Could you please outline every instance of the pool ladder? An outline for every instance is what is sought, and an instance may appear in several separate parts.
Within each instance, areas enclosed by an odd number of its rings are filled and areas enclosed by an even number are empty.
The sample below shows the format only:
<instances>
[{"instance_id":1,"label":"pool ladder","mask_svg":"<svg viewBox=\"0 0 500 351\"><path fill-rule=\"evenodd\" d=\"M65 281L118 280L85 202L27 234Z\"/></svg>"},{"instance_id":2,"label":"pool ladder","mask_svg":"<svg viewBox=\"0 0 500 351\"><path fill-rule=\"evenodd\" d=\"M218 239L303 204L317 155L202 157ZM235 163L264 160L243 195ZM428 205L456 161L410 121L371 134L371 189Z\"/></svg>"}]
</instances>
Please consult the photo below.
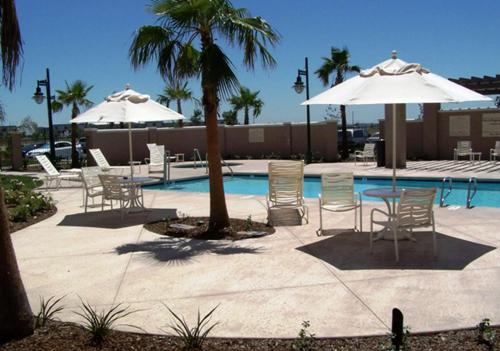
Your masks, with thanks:
<instances>
[{"instance_id":1,"label":"pool ladder","mask_svg":"<svg viewBox=\"0 0 500 351\"><path fill-rule=\"evenodd\" d=\"M477 178L473 176L469 178L468 184L467 197L466 204L466 208L469 209L473 208L475 206L472 206L472 200L477 192Z\"/></svg>"},{"instance_id":2,"label":"pool ladder","mask_svg":"<svg viewBox=\"0 0 500 351\"><path fill-rule=\"evenodd\" d=\"M203 168L204 165L206 173L208 174L208 163L207 161L203 161L200 154L198 149L194 147L193 152L193 162L194 160L193 167L196 168L197 168L198 161Z\"/></svg>"},{"instance_id":3,"label":"pool ladder","mask_svg":"<svg viewBox=\"0 0 500 351\"><path fill-rule=\"evenodd\" d=\"M220 156L221 164L229 169L231 177L232 179L234 176L234 172L232 168L222 157L223 156ZM208 154L206 154L206 158L208 161ZM207 172L208 174L208 170L207 168Z\"/></svg>"},{"instance_id":4,"label":"pool ladder","mask_svg":"<svg viewBox=\"0 0 500 351\"><path fill-rule=\"evenodd\" d=\"M440 199L440 207L445 207L448 205L444 203L446 199L452 191L453 189L453 185L452 178L450 177L444 177L442 181ZM447 191L445 194L445 189L447 183Z\"/></svg>"}]
</instances>

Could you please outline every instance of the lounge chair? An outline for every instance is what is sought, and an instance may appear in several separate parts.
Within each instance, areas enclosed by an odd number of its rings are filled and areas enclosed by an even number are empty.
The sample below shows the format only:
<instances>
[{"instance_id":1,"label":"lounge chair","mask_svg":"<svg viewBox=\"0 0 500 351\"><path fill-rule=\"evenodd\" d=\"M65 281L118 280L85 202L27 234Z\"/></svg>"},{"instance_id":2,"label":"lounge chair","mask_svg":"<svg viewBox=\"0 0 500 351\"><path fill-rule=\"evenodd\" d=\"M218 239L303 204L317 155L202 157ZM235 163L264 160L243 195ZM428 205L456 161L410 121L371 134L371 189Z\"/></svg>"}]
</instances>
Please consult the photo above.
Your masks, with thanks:
<instances>
[{"instance_id":1,"label":"lounge chair","mask_svg":"<svg viewBox=\"0 0 500 351\"><path fill-rule=\"evenodd\" d=\"M150 157L145 159L145 162L148 166L148 171L149 173L163 171L164 161L164 154L165 150L163 145L151 144L147 144L147 146L149 150ZM160 168L160 170L157 169Z\"/></svg>"},{"instance_id":2,"label":"lounge chair","mask_svg":"<svg viewBox=\"0 0 500 351\"><path fill-rule=\"evenodd\" d=\"M473 151L471 147L471 141L457 141L457 146L454 150L454 161L458 161L460 157L467 157L471 162L473 159Z\"/></svg>"},{"instance_id":3,"label":"lounge chair","mask_svg":"<svg viewBox=\"0 0 500 351\"><path fill-rule=\"evenodd\" d=\"M375 151L375 144L369 143L365 143L363 151L355 151L355 166L358 159L362 160L365 165L367 161L369 159L370 159L374 162L376 162Z\"/></svg>"},{"instance_id":4,"label":"lounge chair","mask_svg":"<svg viewBox=\"0 0 500 351\"><path fill-rule=\"evenodd\" d=\"M338 212L354 211L354 229L357 230L357 212L359 208L359 231L362 231L362 201L361 194L354 193L354 180L353 173L330 173L321 175L321 193L319 194L320 226L317 232L318 235L322 235L323 229L323 211Z\"/></svg>"},{"instance_id":5,"label":"lounge chair","mask_svg":"<svg viewBox=\"0 0 500 351\"><path fill-rule=\"evenodd\" d=\"M81 179L79 174L65 174L64 172L60 173L54 166L50 160L44 155L39 155L35 157L46 173L45 178L46 190L48 191L51 185L55 182L55 189L58 190L60 186L62 180L79 180Z\"/></svg>"},{"instance_id":6,"label":"lounge chair","mask_svg":"<svg viewBox=\"0 0 500 351\"><path fill-rule=\"evenodd\" d=\"M373 224L381 225L389 228L394 235L395 255L397 263L399 261L398 242L398 230L406 230L412 233L414 228L419 228L432 227L433 243L433 252L436 257L437 249L433 204L436 194L436 188L430 188L428 189L408 189L402 190L399 205L398 203L396 214L389 215L388 213L376 208L371 211L370 242L370 252L372 252L374 235L373 228ZM374 219L375 213L381 213L387 218L383 221Z\"/></svg>"},{"instance_id":7,"label":"lounge chair","mask_svg":"<svg viewBox=\"0 0 500 351\"><path fill-rule=\"evenodd\" d=\"M124 168L120 167L113 167L111 166L102 152L99 148L95 149L89 149L89 151L92 156L97 164L103 172L108 172L119 175L122 175L124 171Z\"/></svg>"},{"instance_id":8,"label":"lounge chair","mask_svg":"<svg viewBox=\"0 0 500 351\"><path fill-rule=\"evenodd\" d=\"M142 205L143 203L143 189L134 185L129 186L120 182L121 177L116 175L100 174L98 176L101 182L103 189L103 195L101 209L104 210L104 206L107 206L106 200L110 200L109 204L113 210L113 201L118 201L120 207L121 217L123 219L126 208L130 206L131 202L136 202Z\"/></svg>"},{"instance_id":9,"label":"lounge chair","mask_svg":"<svg viewBox=\"0 0 500 351\"><path fill-rule=\"evenodd\" d=\"M305 204L303 196L304 166L303 161L282 161L278 162L268 162L269 187L269 191L267 195L267 202L268 220L271 225L271 209L290 208L298 209L301 219L305 219L308 224L308 208Z\"/></svg>"},{"instance_id":10,"label":"lounge chair","mask_svg":"<svg viewBox=\"0 0 500 351\"><path fill-rule=\"evenodd\" d=\"M82 180L84 188L84 194L85 198L84 203L85 212L87 212L88 203L88 199L91 198L94 204L94 197L101 197L101 204L102 202L103 190L101 182L98 175L102 173L100 166L93 167L82 167Z\"/></svg>"},{"instance_id":11,"label":"lounge chair","mask_svg":"<svg viewBox=\"0 0 500 351\"><path fill-rule=\"evenodd\" d=\"M491 149L490 150L490 161L497 161L497 157L500 157L500 141L496 141L495 144L495 148Z\"/></svg>"}]
</instances>

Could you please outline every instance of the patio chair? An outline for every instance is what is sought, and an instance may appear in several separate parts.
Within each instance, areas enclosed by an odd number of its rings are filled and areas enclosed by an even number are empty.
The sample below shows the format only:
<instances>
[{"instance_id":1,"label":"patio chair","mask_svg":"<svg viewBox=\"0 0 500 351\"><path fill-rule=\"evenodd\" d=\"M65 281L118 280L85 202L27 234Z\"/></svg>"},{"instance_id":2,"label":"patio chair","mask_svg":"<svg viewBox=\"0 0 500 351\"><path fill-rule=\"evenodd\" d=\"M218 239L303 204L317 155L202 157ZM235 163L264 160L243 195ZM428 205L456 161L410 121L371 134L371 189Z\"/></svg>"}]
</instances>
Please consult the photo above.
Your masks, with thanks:
<instances>
[{"instance_id":1,"label":"patio chair","mask_svg":"<svg viewBox=\"0 0 500 351\"><path fill-rule=\"evenodd\" d=\"M414 229L419 228L432 227L433 243L433 253L435 257L437 253L437 248L433 207L433 203L436 195L436 188L428 188L424 189L404 189L401 193L401 197L395 214L390 214L381 210L376 208L371 211L370 240L370 252L372 252L374 235L373 228L373 224L377 224L389 228L393 234L395 249L395 253L396 261L399 262L398 241L398 230L410 231L410 236ZM377 213L382 213L386 218L386 220L375 220L373 216Z\"/></svg>"},{"instance_id":2,"label":"patio chair","mask_svg":"<svg viewBox=\"0 0 500 351\"><path fill-rule=\"evenodd\" d=\"M49 159L44 155L39 155L35 157L46 173L45 178L46 189L47 193L52 184L55 183L55 189L58 190L60 186L62 180L79 180L81 179L79 174L65 174L64 172L60 173L55 167Z\"/></svg>"},{"instance_id":3,"label":"patio chair","mask_svg":"<svg viewBox=\"0 0 500 351\"><path fill-rule=\"evenodd\" d=\"M473 153L473 151L471 147L471 141L457 141L457 146L454 150L454 161L458 161L460 157L468 157L470 161L472 161Z\"/></svg>"},{"instance_id":4,"label":"patio chair","mask_svg":"<svg viewBox=\"0 0 500 351\"><path fill-rule=\"evenodd\" d=\"M296 209L300 212L301 220L304 219L308 224L308 208L305 203L303 196L304 166L304 161L282 161L278 162L268 162L269 190L266 198L268 217L268 222L271 223L271 209L290 208Z\"/></svg>"},{"instance_id":5,"label":"patio chair","mask_svg":"<svg viewBox=\"0 0 500 351\"><path fill-rule=\"evenodd\" d=\"M94 204L94 198L101 196L101 204L102 202L103 190L101 182L98 175L102 173L100 166L96 166L94 167L82 167L82 182L83 182L85 198L84 202L85 214L87 211L88 203L88 199L91 198L92 200L92 204Z\"/></svg>"},{"instance_id":6,"label":"patio chair","mask_svg":"<svg viewBox=\"0 0 500 351\"><path fill-rule=\"evenodd\" d=\"M164 149L164 145L159 145L152 143L154 144L147 144L147 146L149 150L150 157L145 159L145 162L148 166L148 173L157 172L160 170L154 170L154 168L159 167L160 167L161 171L163 171L164 155L165 150Z\"/></svg>"},{"instance_id":7,"label":"patio chair","mask_svg":"<svg viewBox=\"0 0 500 351\"><path fill-rule=\"evenodd\" d=\"M338 212L354 211L354 230L358 229L357 226L357 212L359 208L359 231L362 231L362 201L361 194L354 193L354 181L353 172L347 173L330 173L321 175L321 192L319 195L319 203L320 225L319 229L317 231L318 236L322 235L323 229L323 211Z\"/></svg>"},{"instance_id":8,"label":"patio chair","mask_svg":"<svg viewBox=\"0 0 500 351\"><path fill-rule=\"evenodd\" d=\"M119 175L123 175L124 169L121 167L113 167L111 166L102 152L99 148L95 148L97 149L89 149L89 151L92 156L97 164L103 172L109 172L113 174Z\"/></svg>"},{"instance_id":9,"label":"patio chair","mask_svg":"<svg viewBox=\"0 0 500 351\"><path fill-rule=\"evenodd\" d=\"M490 161L497 161L497 157L499 157L500 155L500 141L496 141L495 144L495 148L491 149L490 150Z\"/></svg>"},{"instance_id":10,"label":"patio chair","mask_svg":"<svg viewBox=\"0 0 500 351\"><path fill-rule=\"evenodd\" d=\"M367 161L369 159L370 159L374 162L376 162L375 151L375 144L369 143L365 143L363 151L355 151L355 166L358 159L362 160L365 165Z\"/></svg>"},{"instance_id":11,"label":"patio chair","mask_svg":"<svg viewBox=\"0 0 500 351\"><path fill-rule=\"evenodd\" d=\"M103 194L101 207L102 211L106 205L107 207L106 200L110 201L109 205L113 210L113 201L117 201L119 204L122 220L126 209L133 201L143 204L143 193L142 188L132 184L131 185L123 184L119 181L123 178L116 175L100 174L98 176L101 182L103 189Z\"/></svg>"}]
</instances>

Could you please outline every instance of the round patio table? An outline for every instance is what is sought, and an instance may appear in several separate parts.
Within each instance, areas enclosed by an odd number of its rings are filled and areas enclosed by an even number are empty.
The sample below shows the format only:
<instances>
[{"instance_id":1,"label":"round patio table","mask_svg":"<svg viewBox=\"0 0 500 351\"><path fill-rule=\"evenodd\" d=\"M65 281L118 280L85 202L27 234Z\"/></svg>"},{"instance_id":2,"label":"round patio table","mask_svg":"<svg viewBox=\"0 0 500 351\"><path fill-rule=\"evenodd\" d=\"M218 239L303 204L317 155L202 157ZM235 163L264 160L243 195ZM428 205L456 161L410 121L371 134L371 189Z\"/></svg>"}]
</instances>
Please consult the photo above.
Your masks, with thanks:
<instances>
[{"instance_id":1,"label":"round patio table","mask_svg":"<svg viewBox=\"0 0 500 351\"><path fill-rule=\"evenodd\" d=\"M145 210L144 205L139 198L138 194L141 190L141 186L145 184L150 183L154 181L154 179L149 177L132 177L134 178L127 177L123 177L119 180L121 184L129 189L134 195L132 199L128 205L129 209L135 212L137 211L141 211Z\"/></svg>"},{"instance_id":2,"label":"round patio table","mask_svg":"<svg viewBox=\"0 0 500 351\"><path fill-rule=\"evenodd\" d=\"M374 241L383 239L386 240L394 240L394 236L392 233L391 219L393 221L396 210L396 201L401 195L401 189L396 188L394 191L392 188L375 188L371 189L367 189L363 191L363 195L370 197L374 197L382 199L386 204L389 216L387 224L382 230L378 232L377 236ZM403 234L398 236L398 240L415 240L411 235L409 231L404 230L400 232Z\"/></svg>"}]
</instances>

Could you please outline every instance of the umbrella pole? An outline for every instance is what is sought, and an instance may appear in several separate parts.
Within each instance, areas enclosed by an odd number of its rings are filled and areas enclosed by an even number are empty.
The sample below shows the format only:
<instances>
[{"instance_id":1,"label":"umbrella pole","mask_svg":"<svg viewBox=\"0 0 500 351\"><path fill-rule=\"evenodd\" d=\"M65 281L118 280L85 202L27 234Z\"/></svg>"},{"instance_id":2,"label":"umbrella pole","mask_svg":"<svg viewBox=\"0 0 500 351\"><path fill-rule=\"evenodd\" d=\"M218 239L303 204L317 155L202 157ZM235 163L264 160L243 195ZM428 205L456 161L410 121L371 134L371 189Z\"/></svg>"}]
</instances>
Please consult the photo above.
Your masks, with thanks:
<instances>
[{"instance_id":1,"label":"umbrella pole","mask_svg":"<svg viewBox=\"0 0 500 351\"><path fill-rule=\"evenodd\" d=\"M392 125L392 190L395 191L396 189L396 104L393 104Z\"/></svg>"},{"instance_id":2,"label":"umbrella pole","mask_svg":"<svg viewBox=\"0 0 500 351\"><path fill-rule=\"evenodd\" d=\"M132 137L131 124L129 121L128 125L129 147L130 162L131 178L133 182L133 156Z\"/></svg>"}]
</instances>

